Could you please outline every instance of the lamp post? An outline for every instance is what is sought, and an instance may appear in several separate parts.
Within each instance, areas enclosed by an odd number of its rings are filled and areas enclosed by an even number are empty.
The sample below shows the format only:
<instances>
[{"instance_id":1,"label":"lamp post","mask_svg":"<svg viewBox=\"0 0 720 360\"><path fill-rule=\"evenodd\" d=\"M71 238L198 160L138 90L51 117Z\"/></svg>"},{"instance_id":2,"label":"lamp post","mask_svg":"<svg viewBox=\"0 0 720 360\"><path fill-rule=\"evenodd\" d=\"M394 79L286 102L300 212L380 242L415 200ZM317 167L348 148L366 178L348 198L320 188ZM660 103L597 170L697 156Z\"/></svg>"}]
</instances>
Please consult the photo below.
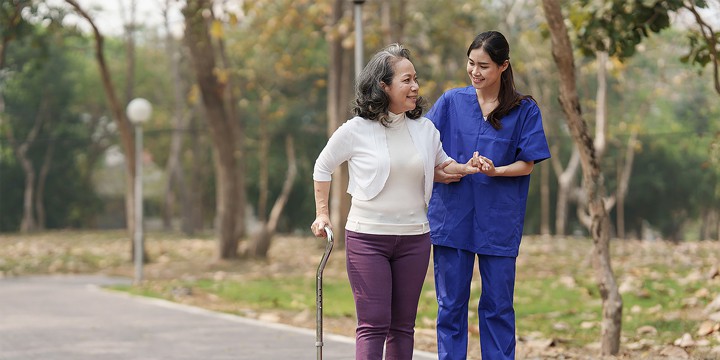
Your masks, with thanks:
<instances>
[{"instance_id":1,"label":"lamp post","mask_svg":"<svg viewBox=\"0 0 720 360\"><path fill-rule=\"evenodd\" d=\"M141 157L143 145L142 132L142 124L150 118L152 111L152 105L146 99L140 98L134 98L127 106L126 111L128 118L135 128L135 165L134 190L135 220L134 245L135 284L139 284L142 280L143 268L143 207L142 182L142 157Z\"/></svg>"},{"instance_id":2,"label":"lamp post","mask_svg":"<svg viewBox=\"0 0 720 360\"><path fill-rule=\"evenodd\" d=\"M362 15L362 6L366 0L353 0L354 4L355 32L356 37L355 42L355 75L357 79L363 67L363 38Z\"/></svg>"}]
</instances>

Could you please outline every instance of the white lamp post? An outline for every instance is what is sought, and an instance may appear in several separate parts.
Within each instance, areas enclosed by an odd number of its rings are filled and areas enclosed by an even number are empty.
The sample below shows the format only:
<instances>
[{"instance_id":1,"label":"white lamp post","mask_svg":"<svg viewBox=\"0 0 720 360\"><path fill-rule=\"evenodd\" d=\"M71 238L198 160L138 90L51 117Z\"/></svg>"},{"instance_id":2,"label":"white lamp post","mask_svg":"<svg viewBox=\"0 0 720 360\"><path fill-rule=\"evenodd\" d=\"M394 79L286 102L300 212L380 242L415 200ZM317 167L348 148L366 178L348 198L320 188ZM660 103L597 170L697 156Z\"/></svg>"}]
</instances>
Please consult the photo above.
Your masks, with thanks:
<instances>
[{"instance_id":1,"label":"white lamp post","mask_svg":"<svg viewBox=\"0 0 720 360\"><path fill-rule=\"evenodd\" d=\"M355 75L357 79L363 67L363 38L362 15L362 6L366 0L353 0L354 4L355 24L355 32L356 36L355 43Z\"/></svg>"},{"instance_id":2,"label":"white lamp post","mask_svg":"<svg viewBox=\"0 0 720 360\"><path fill-rule=\"evenodd\" d=\"M143 145L142 132L142 124L150 118L152 111L152 105L146 99L140 98L135 98L128 104L126 109L127 117L135 127L135 187L135 195L134 199L135 211L134 255L135 273L135 283L138 284L142 281L143 267L143 206L142 183L142 157L141 157Z\"/></svg>"}]
</instances>

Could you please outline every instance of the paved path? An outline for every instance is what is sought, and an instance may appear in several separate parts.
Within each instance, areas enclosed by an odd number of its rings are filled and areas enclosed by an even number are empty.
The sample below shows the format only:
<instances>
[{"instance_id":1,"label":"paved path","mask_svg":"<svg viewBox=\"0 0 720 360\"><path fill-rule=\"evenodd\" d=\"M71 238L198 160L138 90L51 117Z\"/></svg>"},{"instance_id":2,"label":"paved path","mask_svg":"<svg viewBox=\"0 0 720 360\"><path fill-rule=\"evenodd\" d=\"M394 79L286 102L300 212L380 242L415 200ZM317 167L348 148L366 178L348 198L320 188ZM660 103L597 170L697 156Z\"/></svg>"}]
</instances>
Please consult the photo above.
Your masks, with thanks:
<instances>
[{"instance_id":1,"label":"paved path","mask_svg":"<svg viewBox=\"0 0 720 360\"><path fill-rule=\"evenodd\" d=\"M276 324L267 324L254 320L154 299L133 296L101 289L103 285L130 283L128 279L112 278L97 276L45 276L0 279L0 360L84 360L88 359L119 360L135 359L150 360L224 360L309 360L316 359L315 331ZM327 360L352 360L354 356L354 339L328 334L324 335L323 358ZM414 359L437 359L432 353L416 352Z\"/></svg>"}]
</instances>

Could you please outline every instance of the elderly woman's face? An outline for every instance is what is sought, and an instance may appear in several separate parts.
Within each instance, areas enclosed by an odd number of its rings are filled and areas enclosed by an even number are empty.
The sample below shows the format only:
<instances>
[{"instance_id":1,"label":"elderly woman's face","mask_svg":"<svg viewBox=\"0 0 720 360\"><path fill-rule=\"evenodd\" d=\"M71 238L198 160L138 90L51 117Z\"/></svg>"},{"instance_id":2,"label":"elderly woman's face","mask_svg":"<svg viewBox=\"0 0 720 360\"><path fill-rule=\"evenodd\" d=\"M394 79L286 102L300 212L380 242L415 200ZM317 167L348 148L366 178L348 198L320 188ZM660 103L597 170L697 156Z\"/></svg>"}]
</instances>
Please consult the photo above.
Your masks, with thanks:
<instances>
[{"instance_id":1,"label":"elderly woman's face","mask_svg":"<svg viewBox=\"0 0 720 360\"><path fill-rule=\"evenodd\" d=\"M396 114L401 114L411 110L415 109L419 91L419 85L417 81L417 76L413 64L407 59L403 58L394 64L394 76L390 85L382 83L383 88L389 96L390 100L389 111Z\"/></svg>"}]
</instances>

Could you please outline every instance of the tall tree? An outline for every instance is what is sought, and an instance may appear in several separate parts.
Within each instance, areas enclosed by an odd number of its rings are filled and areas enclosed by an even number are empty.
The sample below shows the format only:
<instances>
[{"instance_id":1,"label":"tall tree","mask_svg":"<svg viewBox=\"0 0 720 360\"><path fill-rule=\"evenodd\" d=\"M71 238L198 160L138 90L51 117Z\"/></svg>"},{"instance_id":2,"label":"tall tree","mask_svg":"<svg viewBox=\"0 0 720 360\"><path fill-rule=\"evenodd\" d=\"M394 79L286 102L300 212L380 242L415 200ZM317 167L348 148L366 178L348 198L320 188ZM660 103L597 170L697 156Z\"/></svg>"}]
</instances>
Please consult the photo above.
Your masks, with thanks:
<instances>
[{"instance_id":1,"label":"tall tree","mask_svg":"<svg viewBox=\"0 0 720 360\"><path fill-rule=\"evenodd\" d=\"M134 149L135 133L125 113L122 100L117 95L111 73L108 67L104 50L104 37L96 25L91 15L81 7L76 0L65 0L78 14L88 22L91 27L95 42L95 55L100 74L103 87L108 104L119 133L123 150L126 156L126 170L129 175L126 180L125 205L126 222L131 246L131 257L134 258L135 250L135 243L132 236L135 232L136 227L142 225L135 223L134 197L135 191L134 183L136 164L139 158ZM145 249L141 249L146 255ZM145 255L144 259L149 259Z\"/></svg>"},{"instance_id":2,"label":"tall tree","mask_svg":"<svg viewBox=\"0 0 720 360\"><path fill-rule=\"evenodd\" d=\"M32 159L31 150L35 145L45 126L45 134L51 134L47 129L60 110L68 96L61 97L51 93L52 86L43 82L55 83L63 81L56 77L52 78L53 72L63 68L66 62L61 59L54 64L47 60L50 55L59 53L54 45L61 42L62 34L54 34L59 28L60 21L50 16L50 25L46 31L29 23L22 14L26 9L31 16L37 16L35 2L19 0L0 4L0 19L3 23L0 32L2 39L0 46L0 127L12 148L15 156L20 164L24 174L24 185L20 231L27 232L45 229L45 211L43 199L44 188L54 148L52 140L44 149L45 154L40 166ZM16 110L24 107L25 111L19 124L5 117L5 103L6 91L14 86L18 86L14 89ZM7 53L11 40L18 44L18 48L24 48L16 58L10 71L5 71ZM40 97L27 94L30 91L41 91ZM11 71L16 77L8 76ZM25 129L28 122L31 126Z\"/></svg>"},{"instance_id":3,"label":"tall tree","mask_svg":"<svg viewBox=\"0 0 720 360\"><path fill-rule=\"evenodd\" d=\"M239 119L232 117L232 112L226 101L227 74L218 66L217 51L213 43L210 31L210 26L218 26L211 15L213 2L209 0L190 0L182 10L185 20L185 40L190 52L193 67L204 107L205 116L212 139L216 172L216 200L218 239L218 258L222 259L237 258L239 245L238 228L238 216L244 208L244 203L240 203L242 189L238 166L244 151L237 140L242 136Z\"/></svg>"},{"instance_id":4,"label":"tall tree","mask_svg":"<svg viewBox=\"0 0 720 360\"><path fill-rule=\"evenodd\" d=\"M92 214L90 203L94 198L92 189L88 190L88 183L83 176L78 176L80 152L90 140L86 128L70 105L77 101L75 75L81 64L71 51L81 39L78 34L61 26L60 13L51 12L46 15L50 22L31 26L32 31L15 38L6 49L6 70L11 74L2 81L2 97L7 101L0 130L0 141L7 140L11 148L10 153L0 148L0 158L2 178L0 191L3 195L2 203L3 221L0 225L5 229L19 230L24 232L68 225L71 217ZM12 185L14 173L23 173L16 185ZM84 188L82 196L72 192L79 187ZM56 188L60 184L64 185L60 194ZM23 209L21 216L16 215L18 209ZM89 211L79 210L84 205ZM28 16L34 22L34 13Z\"/></svg>"},{"instance_id":5,"label":"tall tree","mask_svg":"<svg viewBox=\"0 0 720 360\"><path fill-rule=\"evenodd\" d=\"M607 69L608 63L608 53L603 50L595 51L597 74L597 82L594 125L595 130L594 143L595 152L599 163L602 163L607 151L608 143L608 136L609 120L607 108L608 100L608 73ZM624 206L624 199L627 193L628 184L631 174L635 151L635 143L637 139L637 133L635 130L632 135L628 139L627 150L624 157L618 157L618 160L625 158L625 166L618 161L616 166L618 171L617 180L618 182L616 191L609 196L605 198L604 205L609 214L618 203ZM577 209L579 221L589 229L591 226L591 218L587 212L587 198L579 195L578 200L579 205ZM622 232L624 238L624 224L619 222L619 226L623 227ZM642 106L637 109L642 112ZM618 211L623 213L623 208Z\"/></svg>"},{"instance_id":6,"label":"tall tree","mask_svg":"<svg viewBox=\"0 0 720 360\"><path fill-rule=\"evenodd\" d=\"M165 229L171 229L171 221L178 197L180 204L179 208L181 213L181 230L188 235L194 234L196 230L195 209L200 207L192 204L193 195L189 188L182 165L181 158L185 133L184 129L188 127L191 112L185 99L188 87L182 77L181 68L181 61L183 53L178 41L173 34L170 26L169 15L172 0L166 0L163 7L163 25L166 33L165 40L165 49L169 63L168 70L172 84L172 114L171 119L172 132L169 152L165 168L167 176L164 199L163 222Z\"/></svg>"},{"instance_id":7,"label":"tall tree","mask_svg":"<svg viewBox=\"0 0 720 360\"><path fill-rule=\"evenodd\" d=\"M352 76L353 72L352 59L352 53L345 40L350 36L349 29L350 9L348 0L333 0L332 11L328 25L329 59L327 98L327 111L328 119L327 132L329 137L349 116L349 106L352 95ZM346 164L333 173L333 178L331 190L330 211L334 229L336 229L336 239L337 243L344 246L344 237L343 232L339 230L344 228L350 205L350 197L346 192L348 181L348 172Z\"/></svg>"},{"instance_id":8,"label":"tall tree","mask_svg":"<svg viewBox=\"0 0 720 360\"><path fill-rule=\"evenodd\" d=\"M235 215L235 236L238 240L243 238L246 234L245 223L246 198L245 159L245 124L242 118L239 117L238 107L239 81L237 72L231 70L237 67L229 57L226 48L224 32L222 23L216 15L214 6L210 6L210 19L212 19L210 32L211 38L214 42L216 50L220 60L217 70L225 84L223 98L227 114L234 131L235 141L235 152L236 164L235 168L238 190L236 200L238 204ZM236 15L230 13L231 23L235 23Z\"/></svg>"},{"instance_id":9,"label":"tall tree","mask_svg":"<svg viewBox=\"0 0 720 360\"><path fill-rule=\"evenodd\" d=\"M0 2L0 84L4 83L9 75L6 69L6 56L8 47L12 41L33 32L33 27L24 18L22 14L25 9L34 4L31 0L14 0ZM2 87L0 87L0 131L5 126L4 113L5 109L4 94Z\"/></svg>"},{"instance_id":10,"label":"tall tree","mask_svg":"<svg viewBox=\"0 0 720 360\"><path fill-rule=\"evenodd\" d=\"M20 226L20 232L25 233L37 230L37 222L34 207L36 200L36 195L35 188L37 173L35 167L28 154L30 147L34 145L36 139L41 129L43 123L48 117L48 101L42 101L32 122L33 126L24 139L20 140L14 134L12 126L6 126L4 132L12 147L16 156L22 167L25 176L25 180L23 196L23 214Z\"/></svg>"},{"instance_id":11,"label":"tall tree","mask_svg":"<svg viewBox=\"0 0 720 360\"><path fill-rule=\"evenodd\" d=\"M253 240L250 250L250 255L259 258L265 258L271 245L271 241L277 229L278 222L289 197L291 189L297 175L297 169L296 154L293 136L288 134L285 139L286 157L288 160L287 172L283 184L282 189L276 200L268 217L259 223L261 227Z\"/></svg>"},{"instance_id":12,"label":"tall tree","mask_svg":"<svg viewBox=\"0 0 720 360\"><path fill-rule=\"evenodd\" d=\"M611 265L609 249L610 231L610 221L603 202L604 191L603 176L596 155L593 142L581 113L580 103L576 87L575 68L573 50L568 31L565 25L560 6L557 0L542 0L543 7L550 31L553 57L559 71L560 81L560 92L559 99L565 115L568 126L580 153L581 166L583 171L583 187L586 193L591 221L590 232L594 242L593 261L596 279L602 300L601 351L604 355L618 354L620 343L622 313L622 301Z\"/></svg>"}]
</instances>

